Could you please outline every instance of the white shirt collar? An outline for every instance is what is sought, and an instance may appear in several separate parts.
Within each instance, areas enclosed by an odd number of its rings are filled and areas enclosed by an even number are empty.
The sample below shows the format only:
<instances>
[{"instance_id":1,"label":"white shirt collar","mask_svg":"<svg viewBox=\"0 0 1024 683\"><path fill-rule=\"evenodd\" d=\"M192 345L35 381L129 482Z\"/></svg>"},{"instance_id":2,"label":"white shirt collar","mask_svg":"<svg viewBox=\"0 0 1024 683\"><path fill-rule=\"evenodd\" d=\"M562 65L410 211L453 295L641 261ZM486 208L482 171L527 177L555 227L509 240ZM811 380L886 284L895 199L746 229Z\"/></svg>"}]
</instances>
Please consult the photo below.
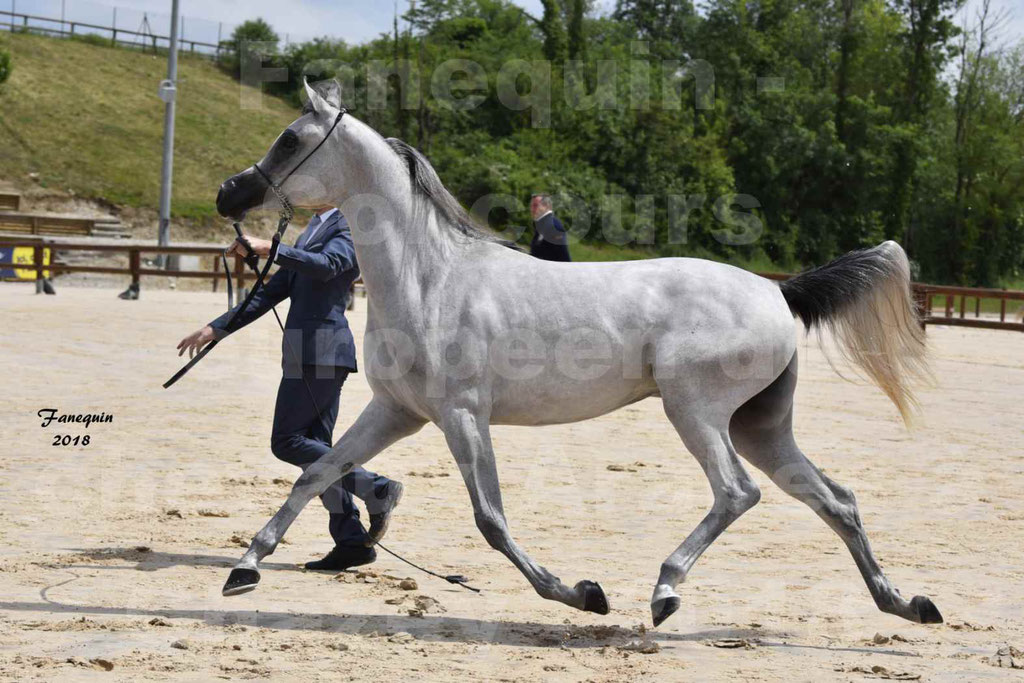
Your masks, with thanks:
<instances>
[{"instance_id":1,"label":"white shirt collar","mask_svg":"<svg viewBox=\"0 0 1024 683\"><path fill-rule=\"evenodd\" d=\"M313 217L319 219L318 223L311 220L311 226L308 230L308 233L303 244L305 245L309 244L322 226L330 219L333 214L338 212L338 208L334 207L320 215L316 215Z\"/></svg>"},{"instance_id":2,"label":"white shirt collar","mask_svg":"<svg viewBox=\"0 0 1024 683\"><path fill-rule=\"evenodd\" d=\"M548 210L540 216L535 219L535 223L536 222L542 219L548 215L553 213L553 210Z\"/></svg>"},{"instance_id":3,"label":"white shirt collar","mask_svg":"<svg viewBox=\"0 0 1024 683\"><path fill-rule=\"evenodd\" d=\"M320 219L320 224L326 223L329 218L335 213L339 211L337 207L330 209L324 213L318 216Z\"/></svg>"}]
</instances>

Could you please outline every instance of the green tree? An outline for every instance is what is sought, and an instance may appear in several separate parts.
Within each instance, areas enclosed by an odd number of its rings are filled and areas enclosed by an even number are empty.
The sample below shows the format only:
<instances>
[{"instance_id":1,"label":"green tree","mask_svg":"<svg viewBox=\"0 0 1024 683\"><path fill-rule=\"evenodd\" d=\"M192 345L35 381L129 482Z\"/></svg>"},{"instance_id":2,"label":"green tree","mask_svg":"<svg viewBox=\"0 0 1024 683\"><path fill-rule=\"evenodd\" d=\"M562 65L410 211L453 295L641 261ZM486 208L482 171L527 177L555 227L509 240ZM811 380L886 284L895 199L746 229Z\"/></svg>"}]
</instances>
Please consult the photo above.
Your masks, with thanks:
<instances>
[{"instance_id":1,"label":"green tree","mask_svg":"<svg viewBox=\"0 0 1024 683\"><path fill-rule=\"evenodd\" d=\"M699 19L691 0L617 0L613 14L614 19L632 27L638 38L652 42L651 51L662 59L681 58L691 46Z\"/></svg>"},{"instance_id":2,"label":"green tree","mask_svg":"<svg viewBox=\"0 0 1024 683\"><path fill-rule=\"evenodd\" d=\"M229 39L221 42L222 54L222 62L229 71L234 74L237 79L242 73L243 60L251 60L258 63L278 53L279 36L266 21L261 18L248 20L236 27Z\"/></svg>"},{"instance_id":3,"label":"green tree","mask_svg":"<svg viewBox=\"0 0 1024 683\"><path fill-rule=\"evenodd\" d=\"M543 18L533 17L508 0L418 0L389 34L356 46L322 38L268 56L271 63L288 67L289 82L267 87L298 104L304 72L315 78L339 77L347 105L381 134L403 136L429 155L448 186L468 207L477 206L498 228L530 225L525 199L538 190L555 194L569 229L588 240L630 244L652 255L696 255L785 270L821 263L843 252L893 236L901 239L925 280L990 285L1021 275L1024 257L1024 59L1019 52L996 53L970 41L961 52L970 68L959 78L945 66L957 36L947 18L960 0L709 0L699 15L689 0L620 0L611 14L595 14L591 0L545 1ZM513 110L499 100L496 75L512 60L546 60L553 66L548 127L535 127L530 110ZM482 67L469 92L480 99L467 108L431 92L431 78L448 60L467 60ZM750 211L764 229L754 244L731 244L716 203L737 193L753 197L759 205ZM712 97L697 98L694 76L713 70ZM519 205L478 205L488 195L512 196ZM384 84L368 79L369 65L389 72ZM612 107L594 98L599 83L610 90ZM597 72L610 64L615 75L602 81ZM407 67L416 73L406 80L394 74ZM561 93L563 69L571 89Z\"/></svg>"},{"instance_id":4,"label":"green tree","mask_svg":"<svg viewBox=\"0 0 1024 683\"><path fill-rule=\"evenodd\" d=\"M584 22L587 9L587 0L570 0L568 24L568 55L570 60L586 60L586 40Z\"/></svg>"},{"instance_id":5,"label":"green tree","mask_svg":"<svg viewBox=\"0 0 1024 683\"><path fill-rule=\"evenodd\" d=\"M900 44L907 66L902 79L903 91L896 107L898 120L913 127L915 134L904 139L896 148L897 157L891 178L892 188L887 215L886 237L904 240L909 227L916 175L920 158L923 152L917 142L921 139L917 134L926 123L934 98L939 86L938 77L948 57L948 43L958 31L951 21L952 15L961 5L964 0L893 0L893 5L903 16L905 25Z\"/></svg>"},{"instance_id":6,"label":"green tree","mask_svg":"<svg viewBox=\"0 0 1024 683\"><path fill-rule=\"evenodd\" d=\"M541 31L544 35L543 52L545 58L556 64L563 64L568 56L568 39L562 5L560 0L541 0L544 11L540 24Z\"/></svg>"}]
</instances>

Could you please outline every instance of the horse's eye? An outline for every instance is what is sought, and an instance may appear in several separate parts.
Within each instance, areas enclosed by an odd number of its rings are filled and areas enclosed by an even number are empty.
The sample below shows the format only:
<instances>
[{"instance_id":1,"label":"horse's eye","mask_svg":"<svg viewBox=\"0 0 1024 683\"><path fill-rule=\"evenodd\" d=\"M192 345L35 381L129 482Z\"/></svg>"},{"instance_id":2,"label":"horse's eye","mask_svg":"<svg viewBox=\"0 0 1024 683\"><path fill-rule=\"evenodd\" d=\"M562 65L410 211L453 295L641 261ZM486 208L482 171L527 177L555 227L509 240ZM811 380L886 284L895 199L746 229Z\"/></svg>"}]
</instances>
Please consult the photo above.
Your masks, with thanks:
<instances>
[{"instance_id":1,"label":"horse's eye","mask_svg":"<svg viewBox=\"0 0 1024 683\"><path fill-rule=\"evenodd\" d=\"M287 151L293 151L297 147L298 143L298 137L294 134L286 134L282 137L281 144L282 148Z\"/></svg>"}]
</instances>

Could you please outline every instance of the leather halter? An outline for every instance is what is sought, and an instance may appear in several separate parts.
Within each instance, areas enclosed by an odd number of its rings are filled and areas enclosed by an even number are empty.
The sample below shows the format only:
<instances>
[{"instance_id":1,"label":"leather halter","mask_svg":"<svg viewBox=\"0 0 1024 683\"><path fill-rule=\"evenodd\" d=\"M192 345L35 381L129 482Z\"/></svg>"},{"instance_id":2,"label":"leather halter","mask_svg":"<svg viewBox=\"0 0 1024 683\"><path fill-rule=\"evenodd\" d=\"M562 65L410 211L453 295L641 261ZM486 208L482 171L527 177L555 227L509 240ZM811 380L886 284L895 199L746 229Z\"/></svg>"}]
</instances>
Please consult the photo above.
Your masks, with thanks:
<instances>
[{"instance_id":1,"label":"leather halter","mask_svg":"<svg viewBox=\"0 0 1024 683\"><path fill-rule=\"evenodd\" d=\"M257 162L252 166L266 182L282 206L281 218L287 226L294 214L294 208L281 187L309 158L313 156L332 135L335 129L347 112L347 108L341 107L330 128L324 138L283 177L279 182L275 183L266 172L261 169Z\"/></svg>"}]
</instances>

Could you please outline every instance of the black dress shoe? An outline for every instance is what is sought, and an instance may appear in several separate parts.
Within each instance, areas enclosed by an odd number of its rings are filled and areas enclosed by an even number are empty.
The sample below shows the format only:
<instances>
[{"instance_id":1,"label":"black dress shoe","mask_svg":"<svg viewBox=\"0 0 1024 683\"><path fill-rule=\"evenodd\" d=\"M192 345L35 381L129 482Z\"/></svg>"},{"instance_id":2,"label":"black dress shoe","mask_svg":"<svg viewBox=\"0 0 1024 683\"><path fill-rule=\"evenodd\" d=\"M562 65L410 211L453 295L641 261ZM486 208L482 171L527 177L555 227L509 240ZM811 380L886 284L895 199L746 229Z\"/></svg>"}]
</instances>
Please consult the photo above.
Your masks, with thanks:
<instances>
[{"instance_id":1,"label":"black dress shoe","mask_svg":"<svg viewBox=\"0 0 1024 683\"><path fill-rule=\"evenodd\" d=\"M304 568L310 570L324 570L339 571L372 563L377 559L377 553L373 548L354 546L335 546L323 559L305 563Z\"/></svg>"},{"instance_id":2,"label":"black dress shoe","mask_svg":"<svg viewBox=\"0 0 1024 683\"><path fill-rule=\"evenodd\" d=\"M367 533L366 546L373 546L383 538L387 531L392 513L399 503L404 491L404 487L400 482L390 481L378 497L380 502L375 505L377 511L369 514L370 527Z\"/></svg>"}]
</instances>

